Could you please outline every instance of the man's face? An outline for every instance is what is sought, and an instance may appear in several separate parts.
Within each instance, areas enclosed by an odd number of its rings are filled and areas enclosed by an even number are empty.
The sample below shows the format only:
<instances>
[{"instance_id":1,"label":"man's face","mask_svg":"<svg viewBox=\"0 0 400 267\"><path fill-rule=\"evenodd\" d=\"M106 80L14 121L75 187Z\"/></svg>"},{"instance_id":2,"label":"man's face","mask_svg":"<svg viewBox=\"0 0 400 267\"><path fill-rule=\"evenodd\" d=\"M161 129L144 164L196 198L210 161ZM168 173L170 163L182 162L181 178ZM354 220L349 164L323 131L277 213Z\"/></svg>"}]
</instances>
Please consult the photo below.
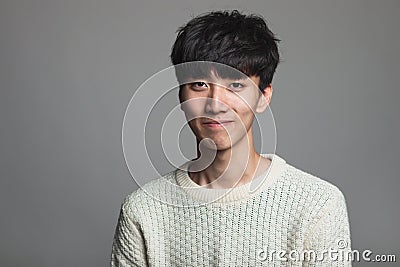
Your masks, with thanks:
<instances>
[{"instance_id":1,"label":"man's face","mask_svg":"<svg viewBox=\"0 0 400 267\"><path fill-rule=\"evenodd\" d=\"M215 77L215 75L210 75L210 77L205 79L192 80L181 88L180 103L181 101L181 108L184 112L190 127L198 140L199 141L205 138L210 138L215 144L217 150L225 150L233 146L244 138L250 137L252 133L251 127L254 119L255 113L263 112L268 105L272 94L272 88L270 85L261 92L258 87L259 81L259 77L253 76L244 78L239 80Z\"/></svg>"}]
</instances>

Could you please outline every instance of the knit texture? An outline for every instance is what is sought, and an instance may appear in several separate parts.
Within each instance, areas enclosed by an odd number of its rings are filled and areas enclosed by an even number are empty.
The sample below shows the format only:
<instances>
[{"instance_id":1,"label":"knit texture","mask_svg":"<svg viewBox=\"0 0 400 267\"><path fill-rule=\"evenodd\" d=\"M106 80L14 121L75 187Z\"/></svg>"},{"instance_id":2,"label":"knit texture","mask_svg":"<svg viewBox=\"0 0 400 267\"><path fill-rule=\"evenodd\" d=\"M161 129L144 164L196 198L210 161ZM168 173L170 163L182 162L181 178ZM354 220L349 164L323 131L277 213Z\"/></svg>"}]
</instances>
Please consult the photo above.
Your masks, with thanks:
<instances>
[{"instance_id":1,"label":"knit texture","mask_svg":"<svg viewBox=\"0 0 400 267\"><path fill-rule=\"evenodd\" d=\"M210 189L201 187L192 181L187 172L179 168L143 186L126 197L122 205L115 233L111 256L111 266L271 266L351 266L351 260L347 260L347 250L351 250L349 223L345 199L341 191L334 185L322 179L294 167L276 154L260 154L272 160L269 170L253 180L257 182L256 190L251 190L250 183L230 189ZM328 254L329 250L335 250L339 253Z\"/></svg>"}]
</instances>

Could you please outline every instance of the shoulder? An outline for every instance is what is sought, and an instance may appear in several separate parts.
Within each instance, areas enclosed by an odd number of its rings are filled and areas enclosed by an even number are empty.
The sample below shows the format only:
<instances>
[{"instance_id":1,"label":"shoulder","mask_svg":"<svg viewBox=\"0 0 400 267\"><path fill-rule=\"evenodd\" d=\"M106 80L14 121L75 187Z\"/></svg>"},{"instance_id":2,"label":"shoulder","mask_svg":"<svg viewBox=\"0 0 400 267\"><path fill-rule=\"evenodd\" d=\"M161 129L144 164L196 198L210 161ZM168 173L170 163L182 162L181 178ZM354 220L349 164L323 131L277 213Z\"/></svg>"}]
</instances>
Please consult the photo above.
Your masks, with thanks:
<instances>
[{"instance_id":1,"label":"shoulder","mask_svg":"<svg viewBox=\"0 0 400 267\"><path fill-rule=\"evenodd\" d=\"M337 185L327 181L323 177L319 177L287 163L284 173L277 183L283 188L289 192L297 201L301 201L305 205L307 205L315 210L319 210L333 202L344 202L344 195Z\"/></svg>"},{"instance_id":2,"label":"shoulder","mask_svg":"<svg viewBox=\"0 0 400 267\"><path fill-rule=\"evenodd\" d=\"M303 187L307 188L311 190L315 190L323 192L325 194L334 195L338 195L342 194L342 193L338 186L332 183L327 181L324 177L319 177L309 172L302 169L296 167L290 164L286 164L285 177L287 182L290 183L296 184Z\"/></svg>"},{"instance_id":3,"label":"shoulder","mask_svg":"<svg viewBox=\"0 0 400 267\"><path fill-rule=\"evenodd\" d=\"M175 180L175 171L172 171L158 178L152 180L143 185L140 185L137 189L126 195L122 203L121 208L122 212L131 216L140 217L145 215L144 212L149 211L156 209L159 209L162 205L170 203L172 198L179 193L173 193L178 191Z\"/></svg>"},{"instance_id":4,"label":"shoulder","mask_svg":"<svg viewBox=\"0 0 400 267\"><path fill-rule=\"evenodd\" d=\"M343 220L347 215L346 205L344 195L338 186L324 179L287 163L282 175L275 184L275 198L277 197L282 206L291 207L292 212L291 214L295 221L300 221L304 222L304 229L308 229L323 217L336 218L332 220Z\"/></svg>"}]
</instances>

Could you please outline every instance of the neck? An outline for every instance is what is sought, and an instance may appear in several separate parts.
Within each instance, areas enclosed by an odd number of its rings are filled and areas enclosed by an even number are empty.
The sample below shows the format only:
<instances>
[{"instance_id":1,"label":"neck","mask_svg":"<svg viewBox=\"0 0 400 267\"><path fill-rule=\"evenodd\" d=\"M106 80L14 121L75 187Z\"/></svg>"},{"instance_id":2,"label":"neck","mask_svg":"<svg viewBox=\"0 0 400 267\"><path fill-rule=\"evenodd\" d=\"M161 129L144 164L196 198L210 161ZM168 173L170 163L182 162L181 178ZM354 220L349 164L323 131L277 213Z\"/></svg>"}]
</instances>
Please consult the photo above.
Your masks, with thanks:
<instances>
[{"instance_id":1,"label":"neck","mask_svg":"<svg viewBox=\"0 0 400 267\"><path fill-rule=\"evenodd\" d=\"M228 149L212 151L205 149L203 152L204 157L202 157L199 147L199 141L197 144L197 161L191 166L197 168L199 166L205 165L204 162L208 160L206 156L215 154L215 158L208 166L197 172L191 172L189 167L189 175L192 180L198 184L210 188L230 188L250 182L254 177L256 177L267 170L271 161L268 159L264 158L257 153L254 146L253 136L251 130L240 140ZM247 136L249 137L247 141Z\"/></svg>"}]
</instances>

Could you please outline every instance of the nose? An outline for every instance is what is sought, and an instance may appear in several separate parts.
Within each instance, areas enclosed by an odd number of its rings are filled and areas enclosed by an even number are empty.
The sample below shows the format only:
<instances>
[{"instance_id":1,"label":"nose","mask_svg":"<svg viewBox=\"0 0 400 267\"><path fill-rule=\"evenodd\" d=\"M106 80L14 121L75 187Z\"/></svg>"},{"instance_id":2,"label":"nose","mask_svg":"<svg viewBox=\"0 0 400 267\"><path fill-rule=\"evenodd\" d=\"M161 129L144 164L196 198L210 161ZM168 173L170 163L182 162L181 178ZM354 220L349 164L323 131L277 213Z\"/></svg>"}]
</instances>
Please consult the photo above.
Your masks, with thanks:
<instances>
[{"instance_id":1,"label":"nose","mask_svg":"<svg viewBox=\"0 0 400 267\"><path fill-rule=\"evenodd\" d=\"M207 101L206 108L206 112L215 114L228 111L228 106L224 102L226 95L226 89L222 86L214 84L210 85L209 95Z\"/></svg>"}]
</instances>

